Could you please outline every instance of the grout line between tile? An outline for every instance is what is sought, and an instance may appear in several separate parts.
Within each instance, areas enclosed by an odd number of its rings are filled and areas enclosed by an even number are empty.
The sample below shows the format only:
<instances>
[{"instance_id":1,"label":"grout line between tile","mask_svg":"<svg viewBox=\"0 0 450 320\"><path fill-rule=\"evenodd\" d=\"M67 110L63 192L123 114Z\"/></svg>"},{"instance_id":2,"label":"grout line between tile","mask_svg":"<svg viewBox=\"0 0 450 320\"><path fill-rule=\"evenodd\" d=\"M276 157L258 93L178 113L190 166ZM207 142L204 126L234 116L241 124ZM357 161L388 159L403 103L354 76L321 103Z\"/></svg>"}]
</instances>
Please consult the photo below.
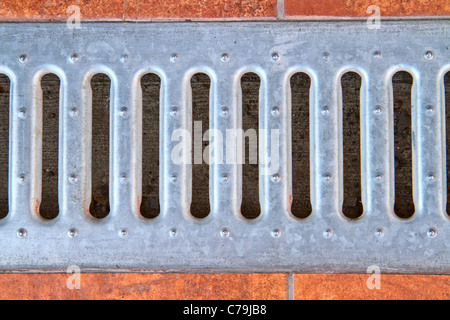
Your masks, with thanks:
<instances>
[{"instance_id":1,"label":"grout line between tile","mask_svg":"<svg viewBox=\"0 0 450 320\"><path fill-rule=\"evenodd\" d=\"M294 274L292 273L288 273L287 276L287 299L290 300L294 300L295 298L294 288L295 282Z\"/></svg>"},{"instance_id":2,"label":"grout line between tile","mask_svg":"<svg viewBox=\"0 0 450 320\"><path fill-rule=\"evenodd\" d=\"M276 11L277 9L277 15L278 19L283 19L284 17L285 10L284 5L284 0L277 0L277 6Z\"/></svg>"}]
</instances>

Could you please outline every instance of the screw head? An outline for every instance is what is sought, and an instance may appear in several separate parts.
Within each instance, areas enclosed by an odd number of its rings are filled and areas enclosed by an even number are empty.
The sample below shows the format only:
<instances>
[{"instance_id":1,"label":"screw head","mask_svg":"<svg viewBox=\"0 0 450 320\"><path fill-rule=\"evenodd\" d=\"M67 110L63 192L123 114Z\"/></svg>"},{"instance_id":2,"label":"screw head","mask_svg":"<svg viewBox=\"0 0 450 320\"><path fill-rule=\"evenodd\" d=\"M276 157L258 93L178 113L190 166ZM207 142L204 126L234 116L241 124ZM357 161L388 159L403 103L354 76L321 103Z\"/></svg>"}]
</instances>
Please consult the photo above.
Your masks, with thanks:
<instances>
[{"instance_id":1,"label":"screw head","mask_svg":"<svg viewBox=\"0 0 450 320\"><path fill-rule=\"evenodd\" d=\"M171 174L170 180L172 183L176 183L177 181L177 175L173 174L172 176Z\"/></svg>"},{"instance_id":2,"label":"screw head","mask_svg":"<svg viewBox=\"0 0 450 320\"><path fill-rule=\"evenodd\" d=\"M436 237L438 232L437 231L435 228L429 228L427 231L427 236L430 238L434 238Z\"/></svg>"},{"instance_id":3,"label":"screw head","mask_svg":"<svg viewBox=\"0 0 450 320\"><path fill-rule=\"evenodd\" d=\"M274 106L271 111L271 114L275 117L279 116L280 110L281 109L277 106Z\"/></svg>"},{"instance_id":4,"label":"screw head","mask_svg":"<svg viewBox=\"0 0 450 320\"><path fill-rule=\"evenodd\" d=\"M120 110L120 115L122 118L126 118L128 115L128 108L126 107L122 107Z\"/></svg>"},{"instance_id":5,"label":"screw head","mask_svg":"<svg viewBox=\"0 0 450 320\"><path fill-rule=\"evenodd\" d=\"M72 53L70 57L70 61L74 63L79 61L80 59L80 57L78 53Z\"/></svg>"},{"instance_id":6,"label":"screw head","mask_svg":"<svg viewBox=\"0 0 450 320\"><path fill-rule=\"evenodd\" d=\"M434 109L432 105L428 105L426 108L427 113L431 113L435 110Z\"/></svg>"},{"instance_id":7,"label":"screw head","mask_svg":"<svg viewBox=\"0 0 450 320\"><path fill-rule=\"evenodd\" d=\"M73 184L77 182L78 182L78 178L76 174L71 174L68 179L71 184Z\"/></svg>"},{"instance_id":8,"label":"screw head","mask_svg":"<svg viewBox=\"0 0 450 320\"><path fill-rule=\"evenodd\" d=\"M279 238L281 235L281 230L277 229L275 229L271 231L271 234L273 238Z\"/></svg>"},{"instance_id":9,"label":"screw head","mask_svg":"<svg viewBox=\"0 0 450 320\"><path fill-rule=\"evenodd\" d=\"M382 52L378 50L374 52L373 55L374 58L378 59L382 58Z\"/></svg>"},{"instance_id":10,"label":"screw head","mask_svg":"<svg viewBox=\"0 0 450 320\"><path fill-rule=\"evenodd\" d=\"M381 237L384 235L384 230L381 228L377 228L375 232L375 235L380 238Z\"/></svg>"},{"instance_id":11,"label":"screw head","mask_svg":"<svg viewBox=\"0 0 450 320\"><path fill-rule=\"evenodd\" d=\"M170 56L170 60L172 63L176 63L177 62L179 58L178 54L174 53Z\"/></svg>"},{"instance_id":12,"label":"screw head","mask_svg":"<svg viewBox=\"0 0 450 320\"><path fill-rule=\"evenodd\" d=\"M323 52L322 54L322 58L325 60L329 60L329 59L331 55L329 52Z\"/></svg>"},{"instance_id":13,"label":"screw head","mask_svg":"<svg viewBox=\"0 0 450 320\"><path fill-rule=\"evenodd\" d=\"M21 54L23 55L20 55L18 59L20 63L24 64L28 62L28 56L25 54Z\"/></svg>"},{"instance_id":14,"label":"screw head","mask_svg":"<svg viewBox=\"0 0 450 320\"><path fill-rule=\"evenodd\" d=\"M76 107L72 107L72 108L69 113L70 117L73 118L77 116L79 112L77 108Z\"/></svg>"},{"instance_id":15,"label":"screw head","mask_svg":"<svg viewBox=\"0 0 450 320\"><path fill-rule=\"evenodd\" d=\"M278 183L280 181L280 177L279 174L276 174L272 175L271 179L273 183Z\"/></svg>"},{"instance_id":16,"label":"screw head","mask_svg":"<svg viewBox=\"0 0 450 320\"><path fill-rule=\"evenodd\" d=\"M128 235L128 231L125 229L121 229L119 232L119 236L122 237L126 237Z\"/></svg>"},{"instance_id":17,"label":"screw head","mask_svg":"<svg viewBox=\"0 0 450 320\"><path fill-rule=\"evenodd\" d=\"M176 236L178 232L176 228L173 228L169 230L169 234L171 237L175 237Z\"/></svg>"},{"instance_id":18,"label":"screw head","mask_svg":"<svg viewBox=\"0 0 450 320\"><path fill-rule=\"evenodd\" d=\"M23 238L27 237L27 230L23 228L19 228L21 229L18 229L16 233L19 238Z\"/></svg>"},{"instance_id":19,"label":"screw head","mask_svg":"<svg viewBox=\"0 0 450 320\"><path fill-rule=\"evenodd\" d=\"M223 107L221 110L221 115L222 117L227 118L229 115L229 111L228 107Z\"/></svg>"},{"instance_id":20,"label":"screw head","mask_svg":"<svg viewBox=\"0 0 450 320\"><path fill-rule=\"evenodd\" d=\"M327 229L323 232L323 237L326 239L330 239L333 235L333 230L329 228Z\"/></svg>"},{"instance_id":21,"label":"screw head","mask_svg":"<svg viewBox=\"0 0 450 320\"><path fill-rule=\"evenodd\" d=\"M325 116L329 114L329 108L326 106L322 108L321 113L321 114Z\"/></svg>"},{"instance_id":22,"label":"screw head","mask_svg":"<svg viewBox=\"0 0 450 320\"><path fill-rule=\"evenodd\" d=\"M424 58L427 60L432 60L434 57L434 52L430 50L427 50L424 54Z\"/></svg>"},{"instance_id":23,"label":"screw head","mask_svg":"<svg viewBox=\"0 0 450 320\"><path fill-rule=\"evenodd\" d=\"M224 62L224 63L229 61L230 57L228 53L223 53L220 58L221 61Z\"/></svg>"},{"instance_id":24,"label":"screw head","mask_svg":"<svg viewBox=\"0 0 450 320\"><path fill-rule=\"evenodd\" d=\"M271 56L272 58L272 60L276 61L280 59L280 54L277 52L273 52Z\"/></svg>"},{"instance_id":25,"label":"screw head","mask_svg":"<svg viewBox=\"0 0 450 320\"><path fill-rule=\"evenodd\" d=\"M221 178L221 182L223 183L227 183L228 181L228 175L227 174L223 174Z\"/></svg>"},{"instance_id":26,"label":"screw head","mask_svg":"<svg viewBox=\"0 0 450 320\"><path fill-rule=\"evenodd\" d=\"M21 174L20 174L18 178L19 182L19 183L23 184L25 181L25 174L23 173Z\"/></svg>"},{"instance_id":27,"label":"screw head","mask_svg":"<svg viewBox=\"0 0 450 320\"><path fill-rule=\"evenodd\" d=\"M72 238L76 237L78 234L78 233L77 229L73 228L72 228L68 230L68 236Z\"/></svg>"},{"instance_id":28,"label":"screw head","mask_svg":"<svg viewBox=\"0 0 450 320\"><path fill-rule=\"evenodd\" d=\"M179 108L176 106L174 106L172 107L170 112L171 116L175 116L178 115L179 111Z\"/></svg>"},{"instance_id":29,"label":"screw head","mask_svg":"<svg viewBox=\"0 0 450 320\"><path fill-rule=\"evenodd\" d=\"M230 231L228 228L222 228L220 231L220 236L223 237L229 237L231 232Z\"/></svg>"},{"instance_id":30,"label":"screw head","mask_svg":"<svg viewBox=\"0 0 450 320\"><path fill-rule=\"evenodd\" d=\"M382 110L381 106L378 105L376 106L374 111L376 115L377 115L381 114Z\"/></svg>"},{"instance_id":31,"label":"screw head","mask_svg":"<svg viewBox=\"0 0 450 320\"><path fill-rule=\"evenodd\" d=\"M120 60L123 64L124 63L128 61L128 55L124 54L120 56Z\"/></svg>"},{"instance_id":32,"label":"screw head","mask_svg":"<svg viewBox=\"0 0 450 320\"><path fill-rule=\"evenodd\" d=\"M27 108L23 107L19 109L19 116L21 119L25 119L26 117L26 109Z\"/></svg>"}]
</instances>

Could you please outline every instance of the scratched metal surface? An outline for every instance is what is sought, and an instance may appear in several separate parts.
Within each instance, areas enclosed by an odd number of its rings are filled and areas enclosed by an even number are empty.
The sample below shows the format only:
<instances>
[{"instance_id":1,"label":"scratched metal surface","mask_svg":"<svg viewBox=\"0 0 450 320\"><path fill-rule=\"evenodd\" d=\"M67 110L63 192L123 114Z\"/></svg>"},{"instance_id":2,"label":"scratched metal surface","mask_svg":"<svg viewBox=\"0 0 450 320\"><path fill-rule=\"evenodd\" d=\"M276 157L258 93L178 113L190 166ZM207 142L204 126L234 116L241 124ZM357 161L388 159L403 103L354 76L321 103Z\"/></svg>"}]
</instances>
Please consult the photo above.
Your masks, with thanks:
<instances>
[{"instance_id":1,"label":"scratched metal surface","mask_svg":"<svg viewBox=\"0 0 450 320\"><path fill-rule=\"evenodd\" d=\"M313 22L145 23L83 23L80 30L69 30L65 24L0 24L0 72L9 76L11 83L9 195L9 215L0 222L0 269L4 271L61 271L74 264L85 270L230 271L365 272L368 266L376 264L385 272L424 273L450 273L449 216L445 213L446 202L444 76L450 69L449 20L384 22L380 30L368 30L364 22ZM238 164L213 164L210 169L210 193L211 213L206 219L194 219L189 213L192 179L190 165L174 165L170 157L172 149L178 142L171 142L172 131L179 128L191 129L190 78L195 72L204 72L211 77L210 127L223 131L240 127L242 114L239 79L245 72L254 72L261 77L259 128L280 129L280 162L271 175L260 175L261 216L249 221L240 216L242 170ZM290 213L291 192L290 75L300 71L311 76L310 117L310 169L312 214L304 220L294 218ZM394 173L392 75L401 69L413 75L412 102L413 194L416 211L412 219L400 220L394 213ZM343 188L341 75L353 70L361 75L361 163L363 214L358 220L349 220L342 215ZM111 79L110 144L110 214L103 220L93 219L88 212L91 199L91 101L90 78L97 73L106 73ZM138 210L142 192L142 120L140 78L149 71L161 77L160 150L160 216L150 220L140 217ZM55 73L61 80L59 152L59 216L46 222L37 213L41 195L42 112L40 80L45 73ZM269 149L269 136L261 149Z\"/></svg>"}]
</instances>

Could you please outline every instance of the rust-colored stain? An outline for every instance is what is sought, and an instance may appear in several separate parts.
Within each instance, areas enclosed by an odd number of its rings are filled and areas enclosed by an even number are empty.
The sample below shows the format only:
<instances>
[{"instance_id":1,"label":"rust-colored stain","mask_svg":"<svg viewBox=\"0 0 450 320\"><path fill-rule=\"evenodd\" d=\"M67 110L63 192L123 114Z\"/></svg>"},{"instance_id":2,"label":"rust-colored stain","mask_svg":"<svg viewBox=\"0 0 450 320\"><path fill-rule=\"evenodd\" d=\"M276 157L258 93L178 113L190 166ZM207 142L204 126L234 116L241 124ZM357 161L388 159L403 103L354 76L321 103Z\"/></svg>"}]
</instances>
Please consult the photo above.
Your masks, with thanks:
<instances>
[{"instance_id":1,"label":"rust-colored stain","mask_svg":"<svg viewBox=\"0 0 450 320\"><path fill-rule=\"evenodd\" d=\"M369 6L374 5L379 6L381 19L385 16L443 16L450 15L450 1L446 0L415 0L403 1L381 0L377 1L369 0L316 0L312 1L296 0L285 0L285 16L331 16L368 17L375 13L372 11L367 12Z\"/></svg>"},{"instance_id":2,"label":"rust-colored stain","mask_svg":"<svg viewBox=\"0 0 450 320\"><path fill-rule=\"evenodd\" d=\"M139 216L141 214L140 209L140 198L138 194L137 199L137 209Z\"/></svg>"},{"instance_id":3,"label":"rust-colored stain","mask_svg":"<svg viewBox=\"0 0 450 320\"><path fill-rule=\"evenodd\" d=\"M25 19L40 20L64 20L73 15L74 11L68 11L69 6L76 5L80 8L81 20L121 20L171 18L183 19L188 18L253 18L276 17L276 0L245 0L241 1L229 0L168 0L164 1L156 0L149 0L145 1L139 0L96 0L76 0L68 2L63 0L38 0L25 2L9 0L3 0L0 4L0 19L5 20L21 20Z\"/></svg>"},{"instance_id":4,"label":"rust-colored stain","mask_svg":"<svg viewBox=\"0 0 450 320\"><path fill-rule=\"evenodd\" d=\"M39 200L39 199L36 198L34 206L34 211L37 216L41 215L40 214L40 204L41 204Z\"/></svg>"},{"instance_id":5,"label":"rust-colored stain","mask_svg":"<svg viewBox=\"0 0 450 320\"><path fill-rule=\"evenodd\" d=\"M70 290L67 286L67 281L72 274L0 274L0 299L131 299L194 299L198 300L213 299L286 299L287 295L286 285L287 281L287 274L150 274L128 273L116 273L98 274L80 274L80 290L74 289Z\"/></svg>"},{"instance_id":6,"label":"rust-colored stain","mask_svg":"<svg viewBox=\"0 0 450 320\"><path fill-rule=\"evenodd\" d=\"M294 294L296 299L341 299L339 300L355 299L450 299L450 276L428 275L380 275L380 289L369 289L367 285L367 281L370 275L346 274L335 275L313 274L308 275L302 274L296 274Z\"/></svg>"}]
</instances>

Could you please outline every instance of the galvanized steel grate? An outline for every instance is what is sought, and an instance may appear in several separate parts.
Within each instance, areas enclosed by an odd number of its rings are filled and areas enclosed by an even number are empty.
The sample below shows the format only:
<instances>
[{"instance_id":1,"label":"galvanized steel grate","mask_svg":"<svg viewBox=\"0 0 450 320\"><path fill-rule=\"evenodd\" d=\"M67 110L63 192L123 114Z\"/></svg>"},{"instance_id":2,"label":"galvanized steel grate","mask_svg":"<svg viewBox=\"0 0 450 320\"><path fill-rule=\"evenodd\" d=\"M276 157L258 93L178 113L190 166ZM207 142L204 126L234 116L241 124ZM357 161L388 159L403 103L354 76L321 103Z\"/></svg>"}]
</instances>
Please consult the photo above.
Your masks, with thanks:
<instances>
[{"instance_id":1,"label":"galvanized steel grate","mask_svg":"<svg viewBox=\"0 0 450 320\"><path fill-rule=\"evenodd\" d=\"M0 71L11 79L9 198L9 215L0 222L0 270L63 270L74 264L85 270L176 270L365 272L368 266L377 265L385 272L450 273L450 220L445 211L446 199L444 74L450 70L449 20L384 22L380 30L369 30L364 22L142 23L83 23L80 30L68 30L66 24L0 24ZM259 129L280 129L280 162L272 175L260 175L261 216L253 221L239 216L242 171L237 164L212 164L210 171L211 215L201 220L189 216L191 165L174 165L170 157L174 143L170 134L181 127L190 130L189 78L196 72L206 72L211 78L210 127L223 132L240 127L239 78L250 70L261 77ZM311 199L313 212L307 219L299 220L290 215L291 193L291 164L289 76L297 72L306 72L311 78L310 115L311 149ZM358 72L362 79L361 130L362 198L365 213L359 220L349 220L342 216L342 115L340 97L340 76L348 71ZM414 78L412 110L414 217L402 221L393 213L394 193L392 75L399 70L409 71ZM110 146L110 215L98 221L89 215L91 175L91 125L90 78L97 73L106 73L111 79ZM148 72L156 73L161 79L160 150L160 215L154 219L143 219L138 213L141 190L142 147L140 143L142 115L139 79ZM41 196L42 109L39 93L40 76L51 71L61 78L59 154L59 217L50 221L41 220L36 212ZM260 149L267 150L271 142L269 136ZM228 117L221 116L222 108L228 108ZM280 109L276 116L271 113L275 105ZM179 112L173 116L174 105Z\"/></svg>"}]
</instances>

